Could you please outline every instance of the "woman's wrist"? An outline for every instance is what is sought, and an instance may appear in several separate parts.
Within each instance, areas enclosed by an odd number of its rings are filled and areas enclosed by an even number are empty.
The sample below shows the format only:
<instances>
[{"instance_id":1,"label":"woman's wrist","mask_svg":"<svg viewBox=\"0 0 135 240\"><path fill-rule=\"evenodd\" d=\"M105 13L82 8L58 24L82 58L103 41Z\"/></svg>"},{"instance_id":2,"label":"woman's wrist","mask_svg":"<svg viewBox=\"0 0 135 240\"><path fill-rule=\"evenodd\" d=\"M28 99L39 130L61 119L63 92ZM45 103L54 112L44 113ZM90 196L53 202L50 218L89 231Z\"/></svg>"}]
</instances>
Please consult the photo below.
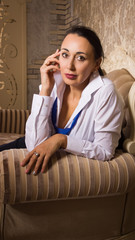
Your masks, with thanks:
<instances>
[{"instance_id":1,"label":"woman's wrist","mask_svg":"<svg viewBox=\"0 0 135 240\"><path fill-rule=\"evenodd\" d=\"M52 91L52 89L47 89L43 87L41 87L40 95L43 96L50 96Z\"/></svg>"},{"instance_id":2,"label":"woman's wrist","mask_svg":"<svg viewBox=\"0 0 135 240\"><path fill-rule=\"evenodd\" d=\"M67 146L67 136L63 134L57 134L59 138L60 148L61 148L65 149Z\"/></svg>"}]
</instances>

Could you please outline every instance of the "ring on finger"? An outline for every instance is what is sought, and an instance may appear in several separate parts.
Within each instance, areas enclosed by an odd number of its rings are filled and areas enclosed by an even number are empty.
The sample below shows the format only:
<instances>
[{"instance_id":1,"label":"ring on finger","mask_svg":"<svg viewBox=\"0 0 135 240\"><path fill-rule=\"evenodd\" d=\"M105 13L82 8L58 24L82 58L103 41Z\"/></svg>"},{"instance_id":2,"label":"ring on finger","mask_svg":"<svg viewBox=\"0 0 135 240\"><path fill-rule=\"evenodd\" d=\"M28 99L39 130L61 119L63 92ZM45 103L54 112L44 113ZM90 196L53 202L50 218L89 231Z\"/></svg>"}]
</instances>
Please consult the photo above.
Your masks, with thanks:
<instances>
[{"instance_id":1,"label":"ring on finger","mask_svg":"<svg viewBox=\"0 0 135 240\"><path fill-rule=\"evenodd\" d=\"M34 151L34 156L35 154L37 158L38 157L41 155L39 153L35 152Z\"/></svg>"}]
</instances>

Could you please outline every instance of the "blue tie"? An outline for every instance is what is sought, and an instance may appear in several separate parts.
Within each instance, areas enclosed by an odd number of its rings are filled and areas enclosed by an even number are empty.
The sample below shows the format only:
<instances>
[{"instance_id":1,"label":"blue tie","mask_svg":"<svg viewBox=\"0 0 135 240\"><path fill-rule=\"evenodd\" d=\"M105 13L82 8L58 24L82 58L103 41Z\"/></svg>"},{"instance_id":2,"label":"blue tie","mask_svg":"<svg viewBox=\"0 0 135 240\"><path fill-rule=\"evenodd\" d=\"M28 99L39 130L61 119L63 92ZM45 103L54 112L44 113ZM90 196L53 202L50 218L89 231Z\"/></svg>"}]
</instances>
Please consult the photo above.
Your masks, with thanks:
<instances>
[{"instance_id":1,"label":"blue tie","mask_svg":"<svg viewBox=\"0 0 135 240\"><path fill-rule=\"evenodd\" d=\"M57 111L57 98L56 98L53 105L52 110L52 114L51 114L53 126L54 126L56 133L64 134L65 135L69 135L69 133L70 133L72 129L75 125L80 115L81 111L77 114L73 120L73 121L70 128L66 128L62 129L63 128L58 128L56 125Z\"/></svg>"}]
</instances>

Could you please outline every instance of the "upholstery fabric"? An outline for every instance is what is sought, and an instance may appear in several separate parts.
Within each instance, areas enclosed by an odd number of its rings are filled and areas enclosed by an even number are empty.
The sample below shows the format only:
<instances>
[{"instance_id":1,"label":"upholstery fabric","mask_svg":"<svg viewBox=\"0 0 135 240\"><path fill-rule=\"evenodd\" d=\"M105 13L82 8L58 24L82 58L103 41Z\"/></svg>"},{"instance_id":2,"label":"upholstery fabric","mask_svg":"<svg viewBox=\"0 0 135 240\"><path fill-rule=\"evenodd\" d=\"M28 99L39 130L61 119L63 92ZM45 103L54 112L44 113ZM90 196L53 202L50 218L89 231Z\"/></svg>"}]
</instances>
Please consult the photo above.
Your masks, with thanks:
<instances>
[{"instance_id":1,"label":"upholstery fabric","mask_svg":"<svg viewBox=\"0 0 135 240\"><path fill-rule=\"evenodd\" d=\"M119 195L117 196L111 196L106 198L102 197L95 198L75 199L60 200L41 202L27 203L11 205L7 204L5 205L4 230L4 240L47 240L108 240L117 239L114 237L120 236L121 226L121 222L123 215L123 211L125 203L125 195ZM130 239L126 238L123 239L128 240ZM134 238L129 240L135 240Z\"/></svg>"},{"instance_id":2,"label":"upholstery fabric","mask_svg":"<svg viewBox=\"0 0 135 240\"><path fill-rule=\"evenodd\" d=\"M25 130L25 124L27 119L29 115L29 110L23 110L7 109L0 109L0 132L3 133L9 133L24 134Z\"/></svg>"},{"instance_id":3,"label":"upholstery fabric","mask_svg":"<svg viewBox=\"0 0 135 240\"><path fill-rule=\"evenodd\" d=\"M117 89L123 98L125 105L125 111L123 123L123 130L122 128L123 134L125 139L129 137L130 133L130 125L131 125L129 113L128 104L128 94L131 87L135 80L134 79L130 73L125 69L121 69L119 70L115 70L107 74L107 77L112 80Z\"/></svg>"},{"instance_id":4,"label":"upholstery fabric","mask_svg":"<svg viewBox=\"0 0 135 240\"><path fill-rule=\"evenodd\" d=\"M55 199L82 198L100 196L117 194L121 194L130 191L135 185L135 160L133 156L127 153L116 153L115 158L110 161L100 161L89 159L82 157L70 154L63 151L57 152L51 159L49 163L47 171L43 174L39 173L36 177L32 174L26 175L25 168L20 167L20 163L26 155L27 151L22 149L15 150L10 150L1 152L0 155L1 162L0 163L0 172L1 176L0 185L0 200L4 203L8 203L12 204L20 202L39 201Z\"/></svg>"},{"instance_id":5,"label":"upholstery fabric","mask_svg":"<svg viewBox=\"0 0 135 240\"><path fill-rule=\"evenodd\" d=\"M15 140L18 138L25 136L24 135L24 134L10 133L0 133L0 145L5 144L6 144Z\"/></svg>"}]
</instances>

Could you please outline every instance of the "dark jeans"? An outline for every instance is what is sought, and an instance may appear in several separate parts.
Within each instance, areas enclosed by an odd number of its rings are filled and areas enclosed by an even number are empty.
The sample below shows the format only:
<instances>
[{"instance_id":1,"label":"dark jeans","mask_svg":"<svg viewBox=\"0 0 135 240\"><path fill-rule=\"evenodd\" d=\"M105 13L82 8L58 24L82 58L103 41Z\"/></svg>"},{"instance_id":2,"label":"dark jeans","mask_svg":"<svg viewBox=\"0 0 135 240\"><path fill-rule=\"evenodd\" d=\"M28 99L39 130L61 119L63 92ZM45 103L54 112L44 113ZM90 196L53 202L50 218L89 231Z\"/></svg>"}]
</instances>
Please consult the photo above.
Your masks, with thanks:
<instances>
[{"instance_id":1,"label":"dark jeans","mask_svg":"<svg viewBox=\"0 0 135 240\"><path fill-rule=\"evenodd\" d=\"M25 136L20 138L19 138L14 141L11 142L6 144L0 145L0 152L4 150L13 149L26 148L25 141Z\"/></svg>"}]
</instances>

